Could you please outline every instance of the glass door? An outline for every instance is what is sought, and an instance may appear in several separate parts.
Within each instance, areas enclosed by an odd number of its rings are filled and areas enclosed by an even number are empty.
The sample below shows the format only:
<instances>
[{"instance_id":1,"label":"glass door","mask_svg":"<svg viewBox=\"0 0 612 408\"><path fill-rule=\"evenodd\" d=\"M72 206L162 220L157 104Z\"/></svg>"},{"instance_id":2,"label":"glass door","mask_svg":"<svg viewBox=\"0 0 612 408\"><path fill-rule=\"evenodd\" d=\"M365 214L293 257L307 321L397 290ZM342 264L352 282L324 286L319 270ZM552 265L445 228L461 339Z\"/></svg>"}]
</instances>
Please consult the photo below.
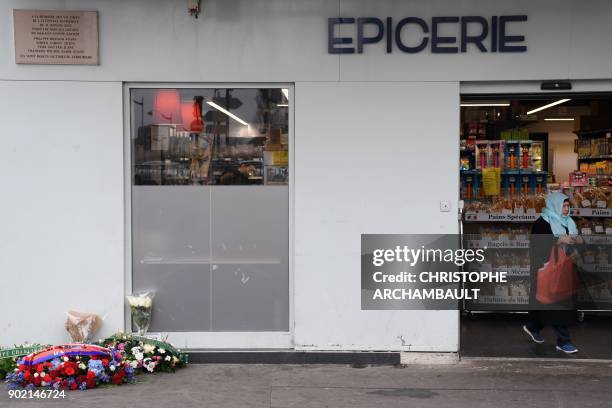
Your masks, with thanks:
<instances>
[{"instance_id":1,"label":"glass door","mask_svg":"<svg viewBox=\"0 0 612 408\"><path fill-rule=\"evenodd\" d=\"M200 348L279 348L291 346L290 324L289 221L289 87L195 88L148 88L132 87L128 90L130 111L131 197L131 292L155 290L153 317L150 332L167 336L181 347Z\"/></svg>"}]
</instances>

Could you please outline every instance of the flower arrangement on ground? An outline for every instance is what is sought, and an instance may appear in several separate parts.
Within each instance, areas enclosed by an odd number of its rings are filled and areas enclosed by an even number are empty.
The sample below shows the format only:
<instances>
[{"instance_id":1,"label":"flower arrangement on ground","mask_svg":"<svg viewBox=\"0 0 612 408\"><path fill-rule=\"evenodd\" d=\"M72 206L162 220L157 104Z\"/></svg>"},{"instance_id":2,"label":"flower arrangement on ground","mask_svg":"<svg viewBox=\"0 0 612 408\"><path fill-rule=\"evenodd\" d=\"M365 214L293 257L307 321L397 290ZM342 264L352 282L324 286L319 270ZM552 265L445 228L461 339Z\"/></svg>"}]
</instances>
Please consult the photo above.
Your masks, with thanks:
<instances>
[{"instance_id":1,"label":"flower arrangement on ground","mask_svg":"<svg viewBox=\"0 0 612 408\"><path fill-rule=\"evenodd\" d=\"M17 366L17 361L19 357L41 350L48 346L37 344L20 344L10 348L2 348L0 345L0 380L5 379L8 373L12 373Z\"/></svg>"},{"instance_id":2,"label":"flower arrangement on ground","mask_svg":"<svg viewBox=\"0 0 612 408\"><path fill-rule=\"evenodd\" d=\"M134 382L134 369L124 361L122 353L116 350L85 344L71 344L60 346L54 346L17 360L17 366L12 373L8 373L6 377L9 390L23 387L30 390L39 387L60 390L83 390L95 387L102 384L109 384L120 385L127 382Z\"/></svg>"},{"instance_id":3,"label":"flower arrangement on ground","mask_svg":"<svg viewBox=\"0 0 612 408\"><path fill-rule=\"evenodd\" d=\"M118 349L123 353L124 360L133 368L138 371L149 373L158 372L173 372L178 368L185 366L187 361L187 356L181 353L170 343L163 341L158 341L125 333L120 332L105 340L100 344Z\"/></svg>"},{"instance_id":4,"label":"flower arrangement on ground","mask_svg":"<svg viewBox=\"0 0 612 408\"><path fill-rule=\"evenodd\" d=\"M11 358L12 364L6 368L6 381L9 389L23 388L32 389L39 387L58 390L84 390L103 385L118 385L135 382L135 375L143 373L170 372L186 365L187 355L182 354L169 343L120 332L96 344L82 344L78 343L49 347L17 359Z\"/></svg>"}]
</instances>

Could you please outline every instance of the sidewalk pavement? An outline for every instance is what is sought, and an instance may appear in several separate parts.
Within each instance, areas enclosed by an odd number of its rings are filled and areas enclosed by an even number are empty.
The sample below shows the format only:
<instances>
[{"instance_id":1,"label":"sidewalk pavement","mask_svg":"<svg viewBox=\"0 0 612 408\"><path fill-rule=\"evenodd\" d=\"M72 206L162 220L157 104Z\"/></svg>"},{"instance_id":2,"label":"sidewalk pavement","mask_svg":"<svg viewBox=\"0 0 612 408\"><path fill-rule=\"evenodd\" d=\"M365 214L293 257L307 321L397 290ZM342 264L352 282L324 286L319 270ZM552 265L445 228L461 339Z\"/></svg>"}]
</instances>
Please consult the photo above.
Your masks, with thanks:
<instances>
[{"instance_id":1,"label":"sidewalk pavement","mask_svg":"<svg viewBox=\"0 0 612 408\"><path fill-rule=\"evenodd\" d=\"M144 375L139 377L141 383L111 388L69 392L64 400L9 400L5 389L0 394L0 407L126 407L130 408L179 407L267 407L281 408L290 407L309 408L319 407L358 408L385 407L437 408L452 407L521 407L612 407L612 362L551 362L487 360L463 360L459 363L451 365L413 365L402 368L390 366L372 366L360 368L337 365L192 365L173 374Z\"/></svg>"}]
</instances>

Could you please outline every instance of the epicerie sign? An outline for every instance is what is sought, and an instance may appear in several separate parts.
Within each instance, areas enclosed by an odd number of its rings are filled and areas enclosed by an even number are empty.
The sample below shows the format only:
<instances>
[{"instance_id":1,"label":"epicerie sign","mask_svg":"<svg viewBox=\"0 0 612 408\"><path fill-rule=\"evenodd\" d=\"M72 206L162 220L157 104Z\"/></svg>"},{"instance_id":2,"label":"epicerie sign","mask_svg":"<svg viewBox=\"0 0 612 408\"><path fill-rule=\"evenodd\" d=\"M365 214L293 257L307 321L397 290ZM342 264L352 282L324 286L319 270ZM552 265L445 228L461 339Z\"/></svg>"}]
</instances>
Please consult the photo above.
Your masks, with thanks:
<instances>
[{"instance_id":1,"label":"epicerie sign","mask_svg":"<svg viewBox=\"0 0 612 408\"><path fill-rule=\"evenodd\" d=\"M418 53L428 48L435 54L447 54L466 53L470 43L481 52L502 53L526 52L525 35L510 35L508 31L518 29L517 25L528 20L528 15L502 15L487 18L480 16L455 16L433 17L428 21L418 17L406 17L394 22L393 17L387 17L384 22L381 18L371 17L336 17L328 19L328 54L346 54L363 53L365 44L375 44L385 39L387 53L392 53L394 48L409 54ZM343 25L353 27L353 36L341 36L337 33ZM456 36L440 35L441 29L448 30L455 30ZM412 34L415 29L418 33L414 39ZM411 35L405 34L410 31Z\"/></svg>"}]
</instances>

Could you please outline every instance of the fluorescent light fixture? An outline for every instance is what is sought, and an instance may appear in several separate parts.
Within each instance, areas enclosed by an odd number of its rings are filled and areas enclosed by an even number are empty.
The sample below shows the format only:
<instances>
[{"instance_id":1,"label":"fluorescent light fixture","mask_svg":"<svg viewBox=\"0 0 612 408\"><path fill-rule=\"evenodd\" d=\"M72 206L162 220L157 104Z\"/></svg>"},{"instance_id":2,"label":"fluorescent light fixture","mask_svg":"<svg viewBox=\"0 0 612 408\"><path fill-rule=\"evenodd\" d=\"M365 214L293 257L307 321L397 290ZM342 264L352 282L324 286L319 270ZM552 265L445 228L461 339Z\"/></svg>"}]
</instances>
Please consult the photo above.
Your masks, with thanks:
<instances>
[{"instance_id":1,"label":"fluorescent light fixture","mask_svg":"<svg viewBox=\"0 0 612 408\"><path fill-rule=\"evenodd\" d=\"M527 112L527 116L528 115L541 111L550 107L558 105L566 102L572 100L570 99L561 99L551 103L532 110Z\"/></svg>"},{"instance_id":2,"label":"fluorescent light fixture","mask_svg":"<svg viewBox=\"0 0 612 408\"><path fill-rule=\"evenodd\" d=\"M285 88L281 89L282 91L282 92L287 100L289 99L289 90Z\"/></svg>"},{"instance_id":3,"label":"fluorescent light fixture","mask_svg":"<svg viewBox=\"0 0 612 408\"><path fill-rule=\"evenodd\" d=\"M502 102L496 103L487 103L483 102L481 103L461 103L460 106L463 107L493 107L510 106L510 103L500 103Z\"/></svg>"},{"instance_id":4,"label":"fluorescent light fixture","mask_svg":"<svg viewBox=\"0 0 612 408\"><path fill-rule=\"evenodd\" d=\"M277 104L277 107L287 107L290 105L286 104Z\"/></svg>"},{"instance_id":5,"label":"fluorescent light fixture","mask_svg":"<svg viewBox=\"0 0 612 408\"><path fill-rule=\"evenodd\" d=\"M544 121L574 121L574 118L545 118Z\"/></svg>"},{"instance_id":6,"label":"fluorescent light fixture","mask_svg":"<svg viewBox=\"0 0 612 408\"><path fill-rule=\"evenodd\" d=\"M226 109L211 101L209 101L205 102L209 105L222 112L229 116L229 117L246 126L249 126L249 124L243 120L227 110Z\"/></svg>"}]
</instances>

